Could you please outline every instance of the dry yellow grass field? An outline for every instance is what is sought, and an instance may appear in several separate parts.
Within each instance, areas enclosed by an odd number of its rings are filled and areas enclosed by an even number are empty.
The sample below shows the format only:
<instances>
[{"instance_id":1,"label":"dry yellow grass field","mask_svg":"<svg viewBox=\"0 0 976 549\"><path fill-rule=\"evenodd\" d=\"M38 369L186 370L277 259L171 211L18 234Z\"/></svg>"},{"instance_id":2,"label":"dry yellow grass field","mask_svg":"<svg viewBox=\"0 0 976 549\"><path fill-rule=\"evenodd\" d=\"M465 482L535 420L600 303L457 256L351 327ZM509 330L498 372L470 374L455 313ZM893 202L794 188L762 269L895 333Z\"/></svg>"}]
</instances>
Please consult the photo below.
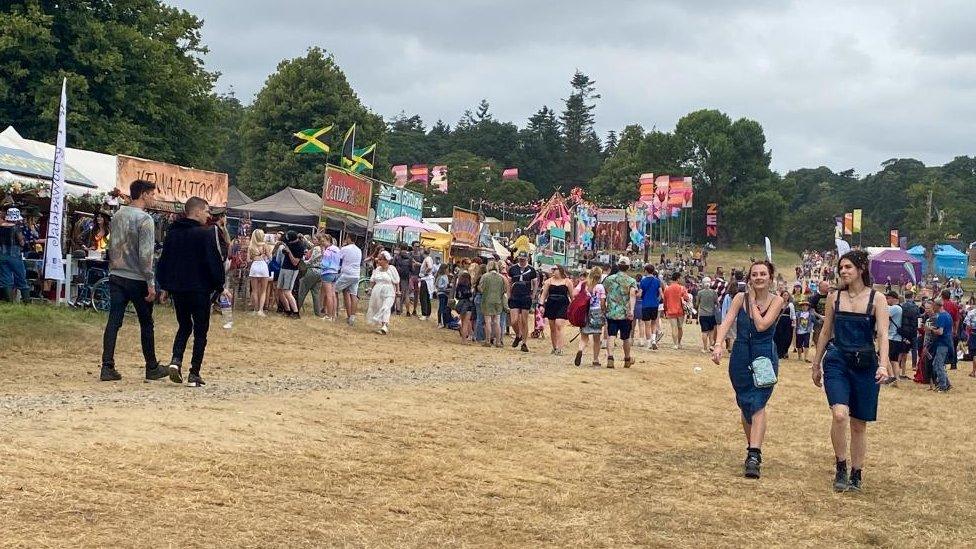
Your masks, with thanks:
<instances>
[{"instance_id":1,"label":"dry yellow grass field","mask_svg":"<svg viewBox=\"0 0 976 549\"><path fill-rule=\"evenodd\" d=\"M571 356L551 357L543 341L534 341L532 354L459 345L457 335L418 321L395 319L390 337L319 320L240 317L231 334L213 326L203 391L178 387L165 380L143 384L135 318L126 318L118 357L125 380L114 385L96 381L103 317L46 308L21 309L0 306L0 543L5 546L207 547L593 546L971 546L976 538L975 381L952 371L953 392L937 395L911 383L883 390L879 422L872 425L863 494L831 493L833 466L828 434L829 415L823 394L811 384L806 363L786 361L772 400L762 480L741 479L744 444L725 366L712 365L698 350L640 352L634 369L574 369ZM159 356L166 359L174 328L171 310L157 310Z\"/></svg>"}]
</instances>

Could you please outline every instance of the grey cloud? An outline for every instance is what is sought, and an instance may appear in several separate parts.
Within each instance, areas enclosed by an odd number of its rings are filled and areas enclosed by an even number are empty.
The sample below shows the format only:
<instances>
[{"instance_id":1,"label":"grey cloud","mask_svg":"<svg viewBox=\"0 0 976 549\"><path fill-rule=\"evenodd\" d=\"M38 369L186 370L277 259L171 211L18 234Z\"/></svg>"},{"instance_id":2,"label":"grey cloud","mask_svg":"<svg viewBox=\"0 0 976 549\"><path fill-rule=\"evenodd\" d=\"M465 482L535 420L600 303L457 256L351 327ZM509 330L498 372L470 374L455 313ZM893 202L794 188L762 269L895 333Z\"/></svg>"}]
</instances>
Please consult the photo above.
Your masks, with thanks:
<instances>
[{"instance_id":1,"label":"grey cloud","mask_svg":"<svg viewBox=\"0 0 976 549\"><path fill-rule=\"evenodd\" d=\"M874 171L887 158L909 156L940 164L959 154L973 154L971 122L976 114L976 35L965 27L976 18L976 2L891 0L804 2L777 1L729 2L724 0L595 2L460 1L362 2L343 10L335 3L179 0L173 3L205 18L204 40L211 48L207 66L222 72L220 91L233 87L242 100L249 101L281 59L301 56L309 46L321 46L333 53L363 102L387 119L401 111L420 114L429 125L439 118L451 123L483 97L488 99L497 118L521 124L544 103L559 109L573 71L578 67L596 80L602 97L596 110L600 134L634 123L669 131L682 115L699 108L719 108L734 117L756 118L764 127L776 170L825 165L840 171L851 167L862 173Z\"/></svg>"}]
</instances>

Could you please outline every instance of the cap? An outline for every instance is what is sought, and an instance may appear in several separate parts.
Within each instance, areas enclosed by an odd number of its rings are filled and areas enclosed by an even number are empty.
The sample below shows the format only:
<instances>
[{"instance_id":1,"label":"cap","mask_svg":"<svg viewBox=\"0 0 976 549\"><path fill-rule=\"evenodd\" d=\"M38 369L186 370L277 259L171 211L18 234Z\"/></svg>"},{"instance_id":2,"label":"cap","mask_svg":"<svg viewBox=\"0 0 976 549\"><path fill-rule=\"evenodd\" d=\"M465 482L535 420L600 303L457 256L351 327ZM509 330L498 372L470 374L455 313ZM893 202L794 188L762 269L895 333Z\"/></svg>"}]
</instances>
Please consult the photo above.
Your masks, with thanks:
<instances>
[{"instance_id":1,"label":"cap","mask_svg":"<svg viewBox=\"0 0 976 549\"><path fill-rule=\"evenodd\" d=\"M617 264L620 265L624 265L629 267L631 264L630 258L624 255L623 255L618 258Z\"/></svg>"},{"instance_id":2,"label":"cap","mask_svg":"<svg viewBox=\"0 0 976 549\"><path fill-rule=\"evenodd\" d=\"M517 255L517 258L520 259L528 259L528 253L524 251L520 251Z\"/></svg>"},{"instance_id":3,"label":"cap","mask_svg":"<svg viewBox=\"0 0 976 549\"><path fill-rule=\"evenodd\" d=\"M12 208L7 209L6 213L5 220L9 222L18 222L23 220L21 213L19 209L14 207L10 207Z\"/></svg>"}]
</instances>

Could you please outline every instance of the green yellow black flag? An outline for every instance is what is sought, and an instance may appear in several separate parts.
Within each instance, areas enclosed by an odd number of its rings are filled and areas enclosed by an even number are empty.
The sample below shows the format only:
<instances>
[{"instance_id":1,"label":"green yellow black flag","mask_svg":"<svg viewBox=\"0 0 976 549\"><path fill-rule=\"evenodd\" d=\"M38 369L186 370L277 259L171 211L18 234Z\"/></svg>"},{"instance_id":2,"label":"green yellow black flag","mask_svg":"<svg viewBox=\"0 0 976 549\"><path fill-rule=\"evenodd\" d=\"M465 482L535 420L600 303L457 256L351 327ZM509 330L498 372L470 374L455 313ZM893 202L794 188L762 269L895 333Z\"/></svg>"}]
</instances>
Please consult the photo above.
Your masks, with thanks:
<instances>
[{"instance_id":1,"label":"green yellow black flag","mask_svg":"<svg viewBox=\"0 0 976 549\"><path fill-rule=\"evenodd\" d=\"M349 169L356 173L362 173L367 170L373 171L374 167L375 152L376 144L374 144L362 149L354 149L353 156L354 163Z\"/></svg>"},{"instance_id":2,"label":"green yellow black flag","mask_svg":"<svg viewBox=\"0 0 976 549\"><path fill-rule=\"evenodd\" d=\"M356 164L354 147L355 143L355 134L356 124L354 123L347 131L344 137L341 152L341 168L350 169Z\"/></svg>"},{"instance_id":3,"label":"green yellow black flag","mask_svg":"<svg viewBox=\"0 0 976 549\"><path fill-rule=\"evenodd\" d=\"M295 153L326 154L330 152L330 147L318 139L319 137L329 132L333 128L333 124L327 127L319 129L306 129L295 133L294 136L303 141L303 142L293 149Z\"/></svg>"}]
</instances>

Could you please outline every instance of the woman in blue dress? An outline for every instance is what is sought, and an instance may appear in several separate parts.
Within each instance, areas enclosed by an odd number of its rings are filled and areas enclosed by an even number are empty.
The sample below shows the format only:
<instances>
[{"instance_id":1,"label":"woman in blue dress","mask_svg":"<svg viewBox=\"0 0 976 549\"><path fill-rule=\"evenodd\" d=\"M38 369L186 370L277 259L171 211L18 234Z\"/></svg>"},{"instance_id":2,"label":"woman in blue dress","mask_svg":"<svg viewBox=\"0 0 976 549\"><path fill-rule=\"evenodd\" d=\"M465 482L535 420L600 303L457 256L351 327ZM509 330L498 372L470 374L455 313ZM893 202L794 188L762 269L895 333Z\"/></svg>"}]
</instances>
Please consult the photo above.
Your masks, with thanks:
<instances>
[{"instance_id":1,"label":"woman in blue dress","mask_svg":"<svg viewBox=\"0 0 976 549\"><path fill-rule=\"evenodd\" d=\"M721 361L726 335L735 323L736 337L731 350L729 366L729 376L736 395L736 401L741 413L741 420L747 444L747 453L744 465L744 476L748 478L759 478L762 459L761 449L767 425L766 405L772 393L773 387L756 387L752 378L751 363L759 357L769 358L778 376L778 358L774 341L776 323L784 303L783 299L770 290L775 270L774 266L768 261L757 261L751 265L748 276L748 287L746 291L736 294L718 330L712 359L717 365Z\"/></svg>"},{"instance_id":2,"label":"woman in blue dress","mask_svg":"<svg viewBox=\"0 0 976 549\"><path fill-rule=\"evenodd\" d=\"M839 492L856 492L861 490L862 470L866 453L866 424L876 420L880 385L888 376L888 327L889 323L887 303L872 287L867 252L855 250L843 255L838 262L839 288L829 294L812 370L812 381L818 387L824 388L832 414L831 435L836 467L833 488ZM848 448L850 460L850 472L848 472ZM850 446L847 437L848 428L850 432Z\"/></svg>"}]
</instances>

